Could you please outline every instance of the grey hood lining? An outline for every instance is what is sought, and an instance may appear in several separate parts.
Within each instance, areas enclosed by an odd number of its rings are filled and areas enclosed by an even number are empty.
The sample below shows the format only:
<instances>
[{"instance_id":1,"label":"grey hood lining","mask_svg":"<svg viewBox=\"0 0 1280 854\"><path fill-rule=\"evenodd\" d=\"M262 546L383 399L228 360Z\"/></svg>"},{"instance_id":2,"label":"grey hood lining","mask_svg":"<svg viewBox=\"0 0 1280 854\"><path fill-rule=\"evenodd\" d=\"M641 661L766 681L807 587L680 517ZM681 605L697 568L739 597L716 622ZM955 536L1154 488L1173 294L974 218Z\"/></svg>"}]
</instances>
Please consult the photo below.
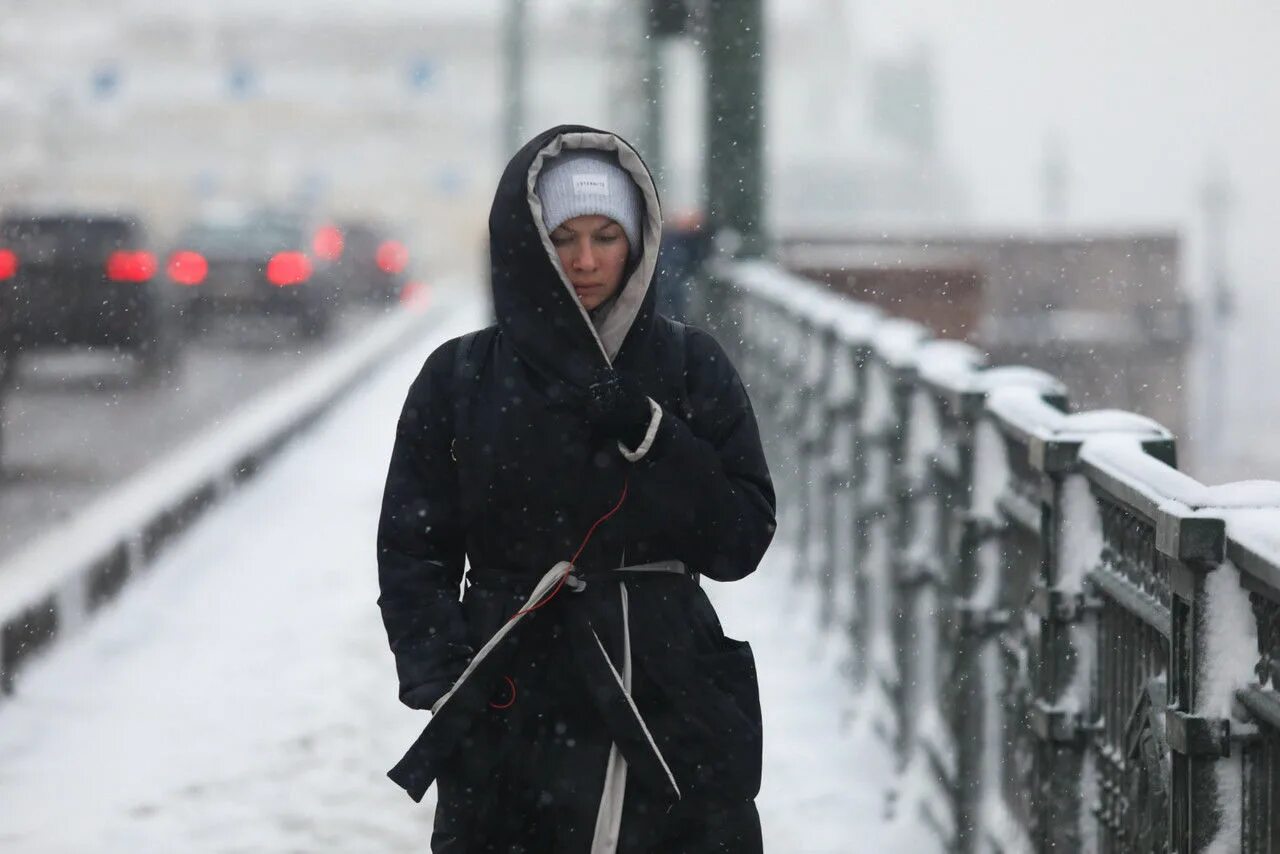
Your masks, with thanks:
<instances>
[{"instance_id":1,"label":"grey hood lining","mask_svg":"<svg viewBox=\"0 0 1280 854\"><path fill-rule=\"evenodd\" d=\"M538 152L529 169L527 180L528 200L540 238L559 277L609 365L613 362L638 314L653 279L661 236L661 215L657 193L650 174L636 151L613 133L570 132L559 135ZM645 206L641 258L602 320L598 329L579 299L562 267L543 220L541 201L535 193L536 182L545 160L555 157L565 149L586 149L616 153L621 166L626 169L641 191Z\"/></svg>"}]
</instances>

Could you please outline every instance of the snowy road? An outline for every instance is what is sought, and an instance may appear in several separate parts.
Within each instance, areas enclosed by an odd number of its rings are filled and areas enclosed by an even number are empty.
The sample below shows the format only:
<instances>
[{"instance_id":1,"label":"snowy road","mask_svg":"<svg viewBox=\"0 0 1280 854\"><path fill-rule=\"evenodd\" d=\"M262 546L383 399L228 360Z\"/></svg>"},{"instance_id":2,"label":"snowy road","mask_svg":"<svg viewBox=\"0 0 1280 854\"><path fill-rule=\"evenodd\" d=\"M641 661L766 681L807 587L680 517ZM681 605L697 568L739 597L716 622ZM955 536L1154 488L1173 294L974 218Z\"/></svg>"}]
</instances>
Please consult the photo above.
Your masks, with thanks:
<instances>
[{"instance_id":1,"label":"snowy road","mask_svg":"<svg viewBox=\"0 0 1280 854\"><path fill-rule=\"evenodd\" d=\"M0 850L17 854L84 854L88 852L425 852L432 808L414 804L383 775L421 728L422 715L397 704L395 674L377 611L373 539L382 482L399 404L422 359L436 344L475 325L479 314L469 309L452 315L284 452L264 474L208 516L83 633L32 667L0 711ZM737 585L713 586L727 633L753 641L761 674L766 731L765 787L760 800L768 851L789 854L906 850L879 820L891 760L872 738L847 734L848 697L828 647L806 628L813 604L788 590L786 552L777 546L758 575Z\"/></svg>"},{"instance_id":2,"label":"snowy road","mask_svg":"<svg viewBox=\"0 0 1280 854\"><path fill-rule=\"evenodd\" d=\"M42 352L22 359L15 387L0 400L0 555L7 556L90 503L93 499L207 428L229 418L237 406L257 393L289 380L323 354L362 332L381 315L373 306L346 307L336 320L335 335L323 341L300 341L289 335L292 327L270 324L218 327L213 333L189 343L178 371L151 385L137 383L130 357L115 357L105 351Z\"/></svg>"}]
</instances>

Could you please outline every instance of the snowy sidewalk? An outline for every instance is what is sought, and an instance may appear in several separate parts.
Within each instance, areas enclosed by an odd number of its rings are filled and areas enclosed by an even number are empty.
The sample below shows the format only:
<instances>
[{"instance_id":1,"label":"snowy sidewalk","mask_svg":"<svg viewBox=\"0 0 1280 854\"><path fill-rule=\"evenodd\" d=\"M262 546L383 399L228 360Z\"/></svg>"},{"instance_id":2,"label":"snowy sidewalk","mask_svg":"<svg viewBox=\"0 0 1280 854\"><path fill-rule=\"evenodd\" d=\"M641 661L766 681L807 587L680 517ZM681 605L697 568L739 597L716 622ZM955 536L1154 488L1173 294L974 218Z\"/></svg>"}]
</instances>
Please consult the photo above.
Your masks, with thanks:
<instances>
[{"instance_id":1,"label":"snowy sidewalk","mask_svg":"<svg viewBox=\"0 0 1280 854\"><path fill-rule=\"evenodd\" d=\"M397 359L277 458L273 465L172 547L148 577L135 583L83 633L26 671L15 696L0 705L0 850L34 854L213 852L398 852L427 850L432 798L417 806L383 775L423 726L423 715L398 705L394 669L378 615L373 541L381 489L399 405L423 358L437 343L477 325L478 314L468 309L435 329L417 350ZM834 854L893 850L880 818L891 759L872 739L847 736L848 693L831 655L810 629L813 603L789 590L786 555L777 546L756 577L734 585L711 585L727 633L752 641L760 668L766 731L765 785L760 800L767 850L779 854Z\"/></svg>"}]
</instances>

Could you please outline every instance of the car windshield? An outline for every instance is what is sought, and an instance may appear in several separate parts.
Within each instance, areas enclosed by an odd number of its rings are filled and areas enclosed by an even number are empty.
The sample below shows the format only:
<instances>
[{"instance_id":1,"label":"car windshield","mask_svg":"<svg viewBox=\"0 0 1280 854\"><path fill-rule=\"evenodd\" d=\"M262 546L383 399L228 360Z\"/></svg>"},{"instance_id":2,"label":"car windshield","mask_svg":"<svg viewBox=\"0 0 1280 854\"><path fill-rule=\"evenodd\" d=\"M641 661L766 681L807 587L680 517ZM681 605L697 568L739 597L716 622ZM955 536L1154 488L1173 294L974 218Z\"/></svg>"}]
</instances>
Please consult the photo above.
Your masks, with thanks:
<instances>
[{"instance_id":1,"label":"car windshield","mask_svg":"<svg viewBox=\"0 0 1280 854\"><path fill-rule=\"evenodd\" d=\"M48 216L44 217L12 217L6 220L0 230L4 242L13 248L27 253L28 257L54 251L94 253L122 247L134 233L133 225L126 220Z\"/></svg>"},{"instance_id":2,"label":"car windshield","mask_svg":"<svg viewBox=\"0 0 1280 854\"><path fill-rule=\"evenodd\" d=\"M181 246L213 257L253 257L267 255L286 250L305 250L302 226L279 221L247 220L242 222L207 224L193 227L187 230L178 241Z\"/></svg>"}]
</instances>

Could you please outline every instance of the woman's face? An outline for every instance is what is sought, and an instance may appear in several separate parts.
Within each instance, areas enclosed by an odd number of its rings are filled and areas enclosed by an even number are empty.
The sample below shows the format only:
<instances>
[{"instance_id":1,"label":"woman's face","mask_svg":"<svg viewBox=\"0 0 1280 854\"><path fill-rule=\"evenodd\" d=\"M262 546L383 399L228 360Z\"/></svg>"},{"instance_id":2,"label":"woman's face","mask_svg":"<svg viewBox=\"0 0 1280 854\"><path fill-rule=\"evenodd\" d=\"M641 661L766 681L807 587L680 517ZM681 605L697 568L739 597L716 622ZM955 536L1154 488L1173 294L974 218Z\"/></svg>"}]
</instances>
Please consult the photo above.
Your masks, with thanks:
<instances>
[{"instance_id":1,"label":"woman's face","mask_svg":"<svg viewBox=\"0 0 1280 854\"><path fill-rule=\"evenodd\" d=\"M561 264L581 303L589 311L610 299L620 288L629 252L629 244L621 225L604 215L582 215L568 220L551 232L550 238Z\"/></svg>"}]
</instances>

